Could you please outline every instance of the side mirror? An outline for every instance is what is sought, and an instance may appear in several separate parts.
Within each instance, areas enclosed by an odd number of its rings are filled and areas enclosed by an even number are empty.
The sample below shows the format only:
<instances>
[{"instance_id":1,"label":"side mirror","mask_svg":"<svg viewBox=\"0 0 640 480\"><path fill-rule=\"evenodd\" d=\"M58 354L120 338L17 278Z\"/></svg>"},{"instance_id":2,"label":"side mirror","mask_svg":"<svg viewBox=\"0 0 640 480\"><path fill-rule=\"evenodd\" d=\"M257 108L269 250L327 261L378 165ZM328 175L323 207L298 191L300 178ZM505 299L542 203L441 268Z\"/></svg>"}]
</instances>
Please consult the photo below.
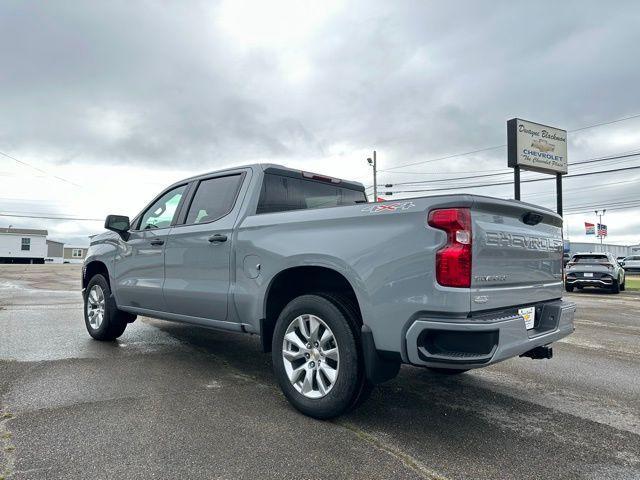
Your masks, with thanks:
<instances>
[{"instance_id":1,"label":"side mirror","mask_svg":"<svg viewBox=\"0 0 640 480\"><path fill-rule=\"evenodd\" d=\"M620 266L624 266L625 262L624 260L621 260L619 263Z\"/></svg>"},{"instance_id":2,"label":"side mirror","mask_svg":"<svg viewBox=\"0 0 640 480\"><path fill-rule=\"evenodd\" d=\"M105 229L113 231L119 234L124 237L128 237L128 232L130 228L130 221L128 216L114 215L107 215L104 226Z\"/></svg>"}]
</instances>

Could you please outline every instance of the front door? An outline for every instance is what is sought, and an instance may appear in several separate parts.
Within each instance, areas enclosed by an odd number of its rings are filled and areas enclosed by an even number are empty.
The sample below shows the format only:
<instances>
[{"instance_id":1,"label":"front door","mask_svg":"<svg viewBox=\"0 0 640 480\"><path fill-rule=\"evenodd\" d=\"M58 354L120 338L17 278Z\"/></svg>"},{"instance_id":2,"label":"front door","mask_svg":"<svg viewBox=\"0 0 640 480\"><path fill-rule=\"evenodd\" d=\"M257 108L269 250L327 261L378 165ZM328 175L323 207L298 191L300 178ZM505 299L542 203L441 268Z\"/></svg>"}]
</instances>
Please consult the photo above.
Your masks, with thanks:
<instances>
[{"instance_id":1,"label":"front door","mask_svg":"<svg viewBox=\"0 0 640 480\"><path fill-rule=\"evenodd\" d=\"M169 312L205 320L223 321L227 319L228 298L230 285L230 267L233 237L233 227L238 211L234 208L244 176L242 173L220 175L199 180L184 219L180 219L168 234L165 255L165 273L164 296Z\"/></svg>"},{"instance_id":2,"label":"front door","mask_svg":"<svg viewBox=\"0 0 640 480\"><path fill-rule=\"evenodd\" d=\"M165 249L167 238L174 217L186 188L186 184L175 188L164 193L148 208L134 224L127 240L120 241L118 251L115 260L115 275L117 298L118 305L160 311L166 311L166 306L163 295Z\"/></svg>"}]
</instances>

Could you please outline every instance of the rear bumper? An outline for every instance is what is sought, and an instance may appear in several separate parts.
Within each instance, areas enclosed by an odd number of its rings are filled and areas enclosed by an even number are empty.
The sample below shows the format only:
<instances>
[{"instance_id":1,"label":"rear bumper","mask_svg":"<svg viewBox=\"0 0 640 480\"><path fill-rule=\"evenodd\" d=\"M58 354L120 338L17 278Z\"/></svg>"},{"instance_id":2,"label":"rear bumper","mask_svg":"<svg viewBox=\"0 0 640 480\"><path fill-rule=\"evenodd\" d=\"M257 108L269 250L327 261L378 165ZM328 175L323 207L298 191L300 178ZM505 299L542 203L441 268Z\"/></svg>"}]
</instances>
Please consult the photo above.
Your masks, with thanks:
<instances>
[{"instance_id":1,"label":"rear bumper","mask_svg":"<svg viewBox=\"0 0 640 480\"><path fill-rule=\"evenodd\" d=\"M533 330L526 330L524 319L518 315L492 319L454 321L444 318L419 318L412 323L406 334L407 357L410 363L421 366L444 368L468 369L481 367L520 355L536 347L546 345L565 337L574 331L575 303L559 300L542 305Z\"/></svg>"},{"instance_id":2,"label":"rear bumper","mask_svg":"<svg viewBox=\"0 0 640 480\"><path fill-rule=\"evenodd\" d=\"M611 287L613 284L613 277L604 277L599 279L579 278L567 278L565 282L567 286L583 287L587 286L600 287Z\"/></svg>"}]
</instances>

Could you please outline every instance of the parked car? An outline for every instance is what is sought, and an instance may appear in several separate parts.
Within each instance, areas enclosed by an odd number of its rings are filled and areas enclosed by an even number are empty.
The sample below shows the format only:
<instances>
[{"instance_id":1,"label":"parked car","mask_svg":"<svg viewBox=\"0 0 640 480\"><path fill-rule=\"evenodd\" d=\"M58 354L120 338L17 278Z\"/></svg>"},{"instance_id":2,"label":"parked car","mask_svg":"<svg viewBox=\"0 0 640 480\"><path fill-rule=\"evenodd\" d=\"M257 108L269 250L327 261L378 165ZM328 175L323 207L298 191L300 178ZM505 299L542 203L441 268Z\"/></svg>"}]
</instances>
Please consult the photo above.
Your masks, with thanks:
<instances>
[{"instance_id":1,"label":"parked car","mask_svg":"<svg viewBox=\"0 0 640 480\"><path fill-rule=\"evenodd\" d=\"M634 255L623 258L625 259L620 263L625 271L631 273L636 272L640 272L640 255Z\"/></svg>"},{"instance_id":2,"label":"parked car","mask_svg":"<svg viewBox=\"0 0 640 480\"><path fill-rule=\"evenodd\" d=\"M609 253L580 253L574 255L571 260L567 265L565 284L566 289L569 293L576 288L580 290L586 287L606 288L616 294L625 289L625 271L618 263L613 255Z\"/></svg>"},{"instance_id":3,"label":"parked car","mask_svg":"<svg viewBox=\"0 0 640 480\"><path fill-rule=\"evenodd\" d=\"M271 352L275 375L287 399L304 414L328 419L355 407L366 398L374 385L395 377L402 363L426 367L444 374L456 374L520 355L536 359L551 358L550 344L572 333L575 304L562 300L562 218L549 210L521 202L462 194L369 203L361 184L272 165L250 165L202 175L178 182L162 192L132 220L125 216L108 215L104 226L110 230L93 238L84 264L82 280L86 329L94 339L108 341L118 338L138 314L205 327L260 335L264 352Z\"/></svg>"}]
</instances>

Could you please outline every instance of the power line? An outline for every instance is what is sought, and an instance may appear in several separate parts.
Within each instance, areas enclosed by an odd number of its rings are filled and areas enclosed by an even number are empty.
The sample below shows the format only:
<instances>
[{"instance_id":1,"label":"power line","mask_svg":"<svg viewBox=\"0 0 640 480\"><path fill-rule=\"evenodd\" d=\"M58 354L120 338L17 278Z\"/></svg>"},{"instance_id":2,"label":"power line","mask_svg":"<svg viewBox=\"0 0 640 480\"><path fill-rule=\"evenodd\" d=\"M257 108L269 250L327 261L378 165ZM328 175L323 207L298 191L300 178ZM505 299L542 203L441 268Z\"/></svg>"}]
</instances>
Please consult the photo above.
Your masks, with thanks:
<instances>
[{"instance_id":1,"label":"power line","mask_svg":"<svg viewBox=\"0 0 640 480\"><path fill-rule=\"evenodd\" d=\"M470 179L502 176L513 173L508 171L503 173L497 173L459 177L455 177L444 179L439 179L404 182L396 182L391 185L415 185L427 183L435 183ZM589 164L598 162L615 160L633 157L640 155L640 151L634 151L636 153L622 154L606 157L602 157L569 163L570 166ZM568 175L564 178L572 176L573 175ZM391 186L386 188L392 188Z\"/></svg>"},{"instance_id":2,"label":"power line","mask_svg":"<svg viewBox=\"0 0 640 480\"><path fill-rule=\"evenodd\" d=\"M412 163L410 163L379 170L381 172L385 172L399 168L433 162L463 156L471 155L471 154L494 150L506 147L507 144L495 145L497 146L486 147L466 152L455 154L445 156ZM600 126L608 125L637 118L640 118L640 113L609 121L602 122L581 127L566 131L569 133L573 133Z\"/></svg>"},{"instance_id":3,"label":"power line","mask_svg":"<svg viewBox=\"0 0 640 480\"><path fill-rule=\"evenodd\" d=\"M10 213L0 213L0 217L30 218L37 219L64 220L77 221L88 221L103 222L105 219L85 218L71 217L49 216L45 214L39 215L25 215L14 213L8 212Z\"/></svg>"},{"instance_id":4,"label":"power line","mask_svg":"<svg viewBox=\"0 0 640 480\"><path fill-rule=\"evenodd\" d=\"M477 188L504 185L512 185L511 180L506 182L498 182L465 186L460 186L445 188L399 191L395 191L392 193L414 193L438 191L446 191L454 189L462 189ZM615 169L581 173L568 175L564 176L564 178L573 178L599 174L627 171L640 169L640 166L634 166L630 167L626 167ZM552 180L556 178L551 177L549 178L540 178L524 180L520 183L528 183Z\"/></svg>"},{"instance_id":5,"label":"power line","mask_svg":"<svg viewBox=\"0 0 640 480\"><path fill-rule=\"evenodd\" d=\"M4 152L0 151L0 155L2 155L15 161L18 163L38 171L61 181L68 183L77 187L81 186L73 182L62 177L57 176L50 173L40 168L18 159Z\"/></svg>"},{"instance_id":6,"label":"power line","mask_svg":"<svg viewBox=\"0 0 640 480\"><path fill-rule=\"evenodd\" d=\"M609 182L603 185L589 185L587 193L594 189L609 188L616 185L632 183L636 183L640 182L640 178L634 178L634 179L615 182ZM544 192L535 192L527 194L527 197L536 196L545 196L556 195L556 191L548 191ZM575 187L571 188L563 189L563 193L568 192L581 191L585 191L585 187Z\"/></svg>"}]
</instances>

